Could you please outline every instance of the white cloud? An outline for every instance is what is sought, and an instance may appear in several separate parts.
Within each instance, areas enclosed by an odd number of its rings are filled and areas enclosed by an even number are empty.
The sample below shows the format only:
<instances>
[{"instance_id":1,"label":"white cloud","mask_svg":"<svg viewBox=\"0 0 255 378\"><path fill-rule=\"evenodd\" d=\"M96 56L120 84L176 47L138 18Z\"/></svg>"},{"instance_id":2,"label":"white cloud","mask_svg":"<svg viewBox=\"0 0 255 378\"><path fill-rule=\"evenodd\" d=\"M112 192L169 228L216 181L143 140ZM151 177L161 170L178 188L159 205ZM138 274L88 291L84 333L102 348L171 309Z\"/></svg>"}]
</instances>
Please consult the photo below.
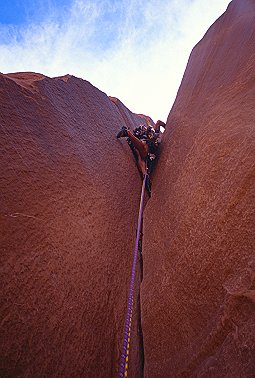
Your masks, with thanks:
<instances>
[{"instance_id":1,"label":"white cloud","mask_svg":"<svg viewBox=\"0 0 255 378\"><path fill-rule=\"evenodd\" d=\"M175 97L191 50L213 22L222 14L228 5L228 1L216 0L212 3L207 0L140 0L119 1L101 0L94 1L82 0L74 0L72 6L64 11L60 18L56 9L52 8L52 12L45 21L36 24L30 23L24 27L18 29L13 27L1 27L0 31L1 35L0 42L4 40L0 47L0 72L33 71L43 73L49 76L57 76L68 73L84 78L109 95L119 97L132 111L151 115L155 120L159 118L166 120Z\"/></svg>"}]
</instances>

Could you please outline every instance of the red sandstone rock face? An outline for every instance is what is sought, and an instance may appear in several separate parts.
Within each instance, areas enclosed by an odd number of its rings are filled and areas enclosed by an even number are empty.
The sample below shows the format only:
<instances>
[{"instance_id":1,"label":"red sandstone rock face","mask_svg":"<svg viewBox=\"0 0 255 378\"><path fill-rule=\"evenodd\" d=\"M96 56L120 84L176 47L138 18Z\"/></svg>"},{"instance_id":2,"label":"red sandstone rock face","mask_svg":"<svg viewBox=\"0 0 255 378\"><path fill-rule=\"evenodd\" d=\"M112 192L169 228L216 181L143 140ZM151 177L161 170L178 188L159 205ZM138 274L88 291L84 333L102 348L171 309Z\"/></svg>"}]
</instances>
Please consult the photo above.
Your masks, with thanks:
<instances>
[{"instance_id":1,"label":"red sandstone rock face","mask_svg":"<svg viewBox=\"0 0 255 378\"><path fill-rule=\"evenodd\" d=\"M119 111L106 95L85 81L69 76L51 79L42 75L31 73L0 75L1 121L0 127L1 159L1 211L0 215L2 284L1 305L1 376L6 377L107 377L114 376L119 369L118 362L122 347L125 314L131 269L141 182L130 149L124 141L116 140L115 135L125 121L130 125L143 123L142 119L120 104L129 119L123 119ZM139 362L137 352L133 347L134 353L132 367L134 376L139 376ZM134 344L139 344L134 333Z\"/></svg>"},{"instance_id":2,"label":"red sandstone rock face","mask_svg":"<svg viewBox=\"0 0 255 378\"><path fill-rule=\"evenodd\" d=\"M145 354L145 377L254 377L255 373L255 211L255 108L255 2L250 0L236 0L231 3L227 11L209 30L192 52L175 104L169 116L163 142L161 159L154 177L154 192L145 212L143 251L144 259L144 277L142 285L142 320Z\"/></svg>"}]
</instances>

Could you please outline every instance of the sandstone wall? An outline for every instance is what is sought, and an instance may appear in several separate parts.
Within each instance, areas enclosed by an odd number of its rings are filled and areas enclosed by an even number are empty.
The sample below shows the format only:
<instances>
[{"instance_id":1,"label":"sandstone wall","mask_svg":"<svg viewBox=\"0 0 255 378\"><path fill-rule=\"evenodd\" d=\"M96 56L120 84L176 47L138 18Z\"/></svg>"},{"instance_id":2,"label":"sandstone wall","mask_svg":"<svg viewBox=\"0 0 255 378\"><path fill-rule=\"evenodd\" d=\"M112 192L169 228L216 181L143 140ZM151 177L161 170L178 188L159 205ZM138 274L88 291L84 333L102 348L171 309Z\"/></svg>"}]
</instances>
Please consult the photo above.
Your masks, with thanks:
<instances>
[{"instance_id":1,"label":"sandstone wall","mask_svg":"<svg viewBox=\"0 0 255 378\"><path fill-rule=\"evenodd\" d=\"M1 277L2 282L1 305L1 377L106 377L115 376L119 368L119 359L122 347L124 325L139 204L141 181L129 148L124 141L116 140L115 136L122 125L129 121L129 127L145 122L121 104L129 119L123 119L118 109L106 95L84 80L69 76L51 79L42 75L31 73L0 75L1 120L0 129L0 178L1 182L0 213ZM139 376L140 366L139 351L133 348L134 354L132 361L133 374ZM138 345L135 329L133 329L133 344Z\"/></svg>"},{"instance_id":2,"label":"sandstone wall","mask_svg":"<svg viewBox=\"0 0 255 378\"><path fill-rule=\"evenodd\" d=\"M255 2L250 0L231 2L226 12L209 30L192 52L174 105L169 115L160 159L154 179L154 192L145 212L143 253L144 257L144 277L142 285L142 319L145 359L145 377L253 377L255 372L255 220L255 166L255 112L254 108L255 94Z\"/></svg>"},{"instance_id":3,"label":"sandstone wall","mask_svg":"<svg viewBox=\"0 0 255 378\"><path fill-rule=\"evenodd\" d=\"M118 373L137 219L141 181L129 148L123 140L116 140L115 135L122 125L133 127L149 120L147 116L133 114L115 97L110 98L87 82L68 75L53 79L34 73L0 75L0 229L2 290L1 295L1 376L48 377L113 377ZM255 138L254 126L255 70L255 5L253 0L233 0L226 12L209 30L192 52L176 101L169 115L159 163L154 173L152 197L145 209L143 246L144 266L141 301L145 364L145 377L253 377L255 370L255 289L254 184ZM138 377L142 375L141 343L137 321L139 314L135 312L132 336L129 376ZM138 296L139 266L136 292Z\"/></svg>"}]
</instances>

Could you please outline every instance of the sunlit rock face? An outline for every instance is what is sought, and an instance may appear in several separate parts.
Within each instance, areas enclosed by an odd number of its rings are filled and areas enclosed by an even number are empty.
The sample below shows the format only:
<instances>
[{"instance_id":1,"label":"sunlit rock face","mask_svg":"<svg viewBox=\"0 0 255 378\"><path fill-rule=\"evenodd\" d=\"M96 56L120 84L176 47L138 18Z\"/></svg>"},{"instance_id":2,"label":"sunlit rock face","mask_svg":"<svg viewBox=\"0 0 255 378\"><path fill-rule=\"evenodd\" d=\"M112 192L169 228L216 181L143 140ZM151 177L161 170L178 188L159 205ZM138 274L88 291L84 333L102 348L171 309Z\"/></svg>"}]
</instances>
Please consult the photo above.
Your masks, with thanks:
<instances>
[{"instance_id":1,"label":"sunlit rock face","mask_svg":"<svg viewBox=\"0 0 255 378\"><path fill-rule=\"evenodd\" d=\"M1 208L0 218L1 270L2 289L1 296L1 377L111 377L118 373L131 268L141 181L128 145L122 140L116 140L116 134L124 123L131 127L146 122L143 118L135 115L119 102L118 107L103 93L86 81L70 76L51 78L32 73L0 75L1 118L0 122ZM139 377L140 367L138 343L134 330L131 373ZM125 120L120 111L126 114ZM133 318L135 327L136 313Z\"/></svg>"},{"instance_id":2,"label":"sunlit rock face","mask_svg":"<svg viewBox=\"0 0 255 378\"><path fill-rule=\"evenodd\" d=\"M153 122L149 117L132 113L117 99L106 95L87 82L69 75L55 79L33 73L0 74L0 174L1 316L1 377L114 377L118 374L137 220L141 182L131 151L125 142L114 137L122 125L132 127ZM163 139L160 160L154 173L152 198L147 203L144 217L143 244L144 265L141 302L145 365L144 377L253 377L255 370L255 239L254 235L255 221L254 209L255 113L254 109L255 89L255 3L251 0L233 0L226 12L209 30L192 52L175 104L170 113ZM136 301L132 329L129 376L138 377L143 375L141 341L137 322L137 305ZM135 289L137 299L139 279Z\"/></svg>"},{"instance_id":3,"label":"sunlit rock face","mask_svg":"<svg viewBox=\"0 0 255 378\"><path fill-rule=\"evenodd\" d=\"M144 261L144 277L142 285L142 318L145 358L145 377L253 377L255 372L255 210L255 80L255 2L251 0L236 0L231 2L225 14L216 21L192 52L174 105L169 115L162 148L161 160L154 177L154 192L145 212L143 249Z\"/></svg>"}]
</instances>

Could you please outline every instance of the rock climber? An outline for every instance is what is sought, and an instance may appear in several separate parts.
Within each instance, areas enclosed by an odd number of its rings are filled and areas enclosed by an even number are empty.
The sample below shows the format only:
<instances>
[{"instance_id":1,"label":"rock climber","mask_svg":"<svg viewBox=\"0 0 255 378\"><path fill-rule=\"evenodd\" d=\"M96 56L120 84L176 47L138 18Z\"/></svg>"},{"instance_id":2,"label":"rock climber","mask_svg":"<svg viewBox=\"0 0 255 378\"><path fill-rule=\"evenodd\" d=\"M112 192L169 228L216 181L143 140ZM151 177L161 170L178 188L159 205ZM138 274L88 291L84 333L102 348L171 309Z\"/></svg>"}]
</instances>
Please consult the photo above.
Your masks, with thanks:
<instances>
[{"instance_id":1,"label":"rock climber","mask_svg":"<svg viewBox=\"0 0 255 378\"><path fill-rule=\"evenodd\" d=\"M147 126L143 125L137 127L132 131L125 126L124 125L118 134L117 133L117 138L126 137L129 145L133 152L135 157L138 168L142 178L143 178L146 172L151 173L152 168L156 155L160 140L160 127L165 128L166 124L162 121L158 120L154 127L147 121ZM145 184L149 194L151 193L151 185L149 177Z\"/></svg>"}]
</instances>

